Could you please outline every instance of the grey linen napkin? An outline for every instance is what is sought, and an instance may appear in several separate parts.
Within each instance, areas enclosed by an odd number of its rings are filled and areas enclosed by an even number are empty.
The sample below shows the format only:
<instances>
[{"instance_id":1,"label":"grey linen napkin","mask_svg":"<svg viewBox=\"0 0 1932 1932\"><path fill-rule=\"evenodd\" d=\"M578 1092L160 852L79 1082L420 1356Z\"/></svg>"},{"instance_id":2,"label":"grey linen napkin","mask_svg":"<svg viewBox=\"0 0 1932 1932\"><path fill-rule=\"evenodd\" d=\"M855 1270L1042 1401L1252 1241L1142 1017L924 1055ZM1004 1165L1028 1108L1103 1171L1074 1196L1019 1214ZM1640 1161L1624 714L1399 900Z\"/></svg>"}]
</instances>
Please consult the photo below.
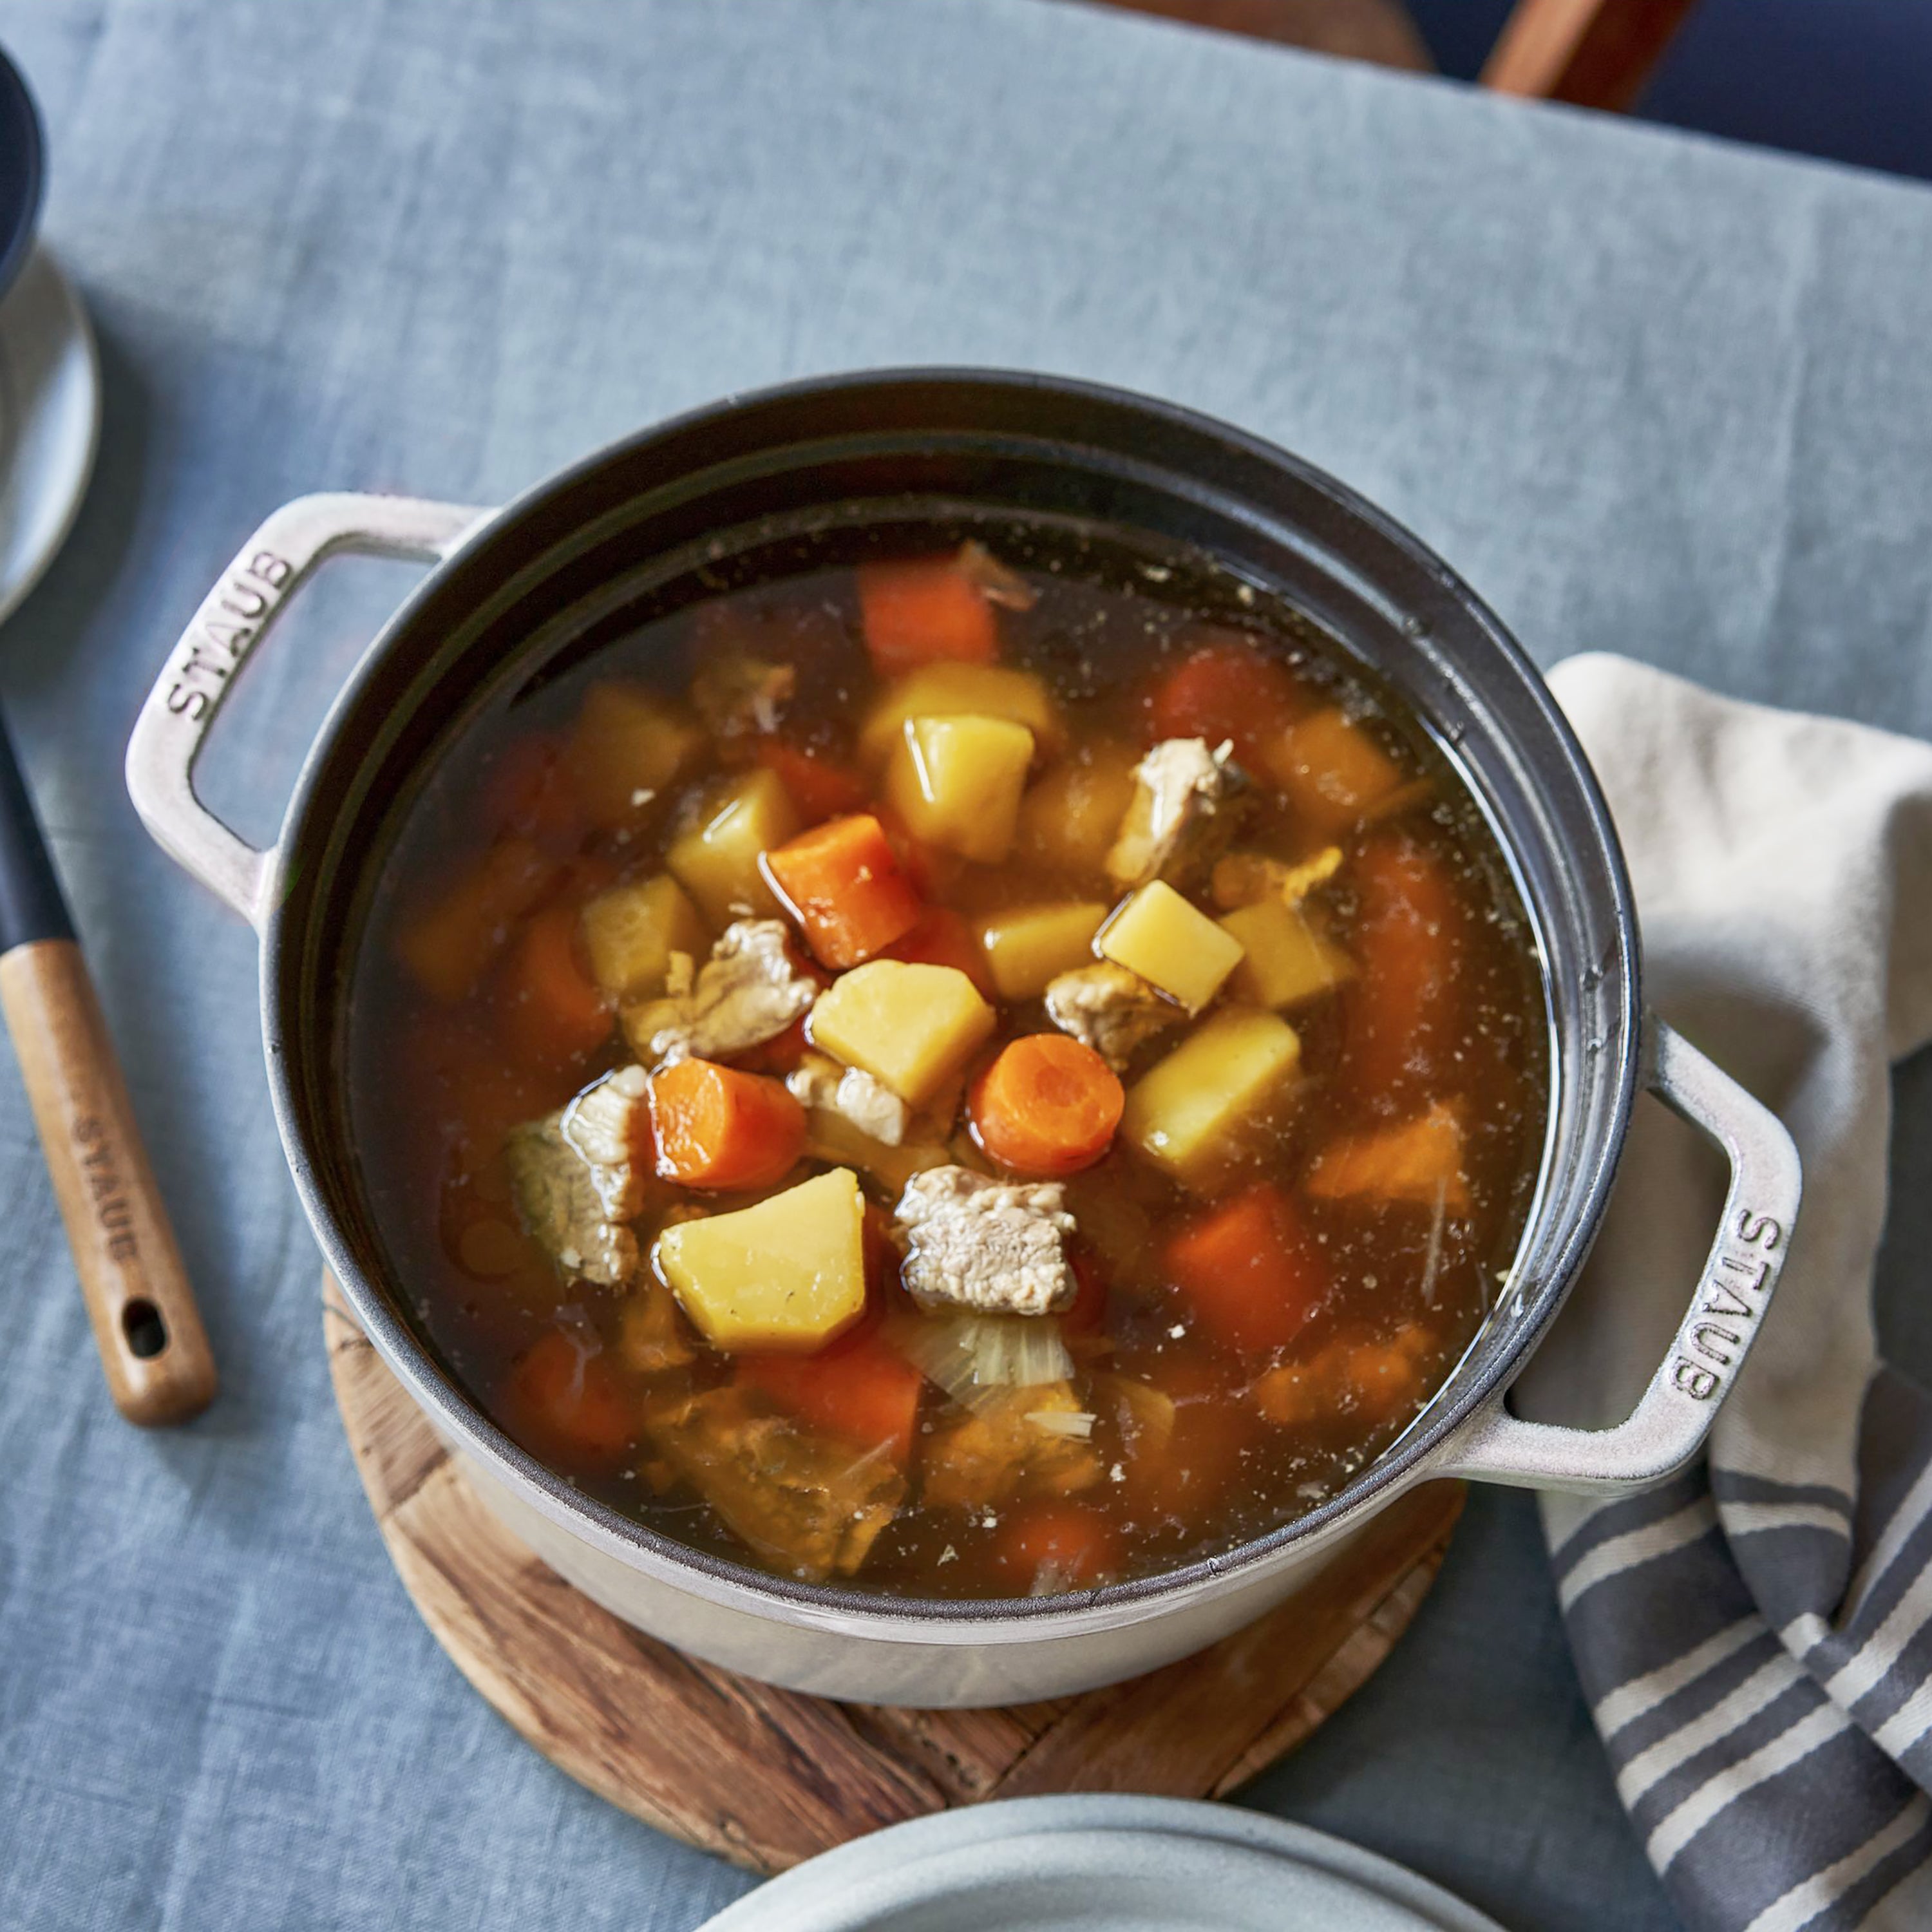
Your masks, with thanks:
<instances>
[{"instance_id":1,"label":"grey linen napkin","mask_svg":"<svg viewBox=\"0 0 1932 1932\"><path fill-rule=\"evenodd\" d=\"M1932 746L1850 724L1742 704L1620 658L1587 656L1559 666L1551 681L1602 779L1635 880L1651 1004L1783 1115L1804 1156L1804 1206L1782 1280L1752 1356L1714 1425L1707 1461L1659 1490L1615 1502L1546 1497L1544 1519L1574 1654L1624 1804L1687 1924L1702 1932L1932 1926L1932 1400L1877 1360L1871 1312L1872 1268L1885 1213L1890 1064L1932 1038ZM1579 1288L1516 1392L1525 1415L1599 1427L1624 1416L1667 1346L1716 1223L1721 1179L1707 1150L1654 1102L1643 1105L1603 1234Z\"/></svg>"}]
</instances>

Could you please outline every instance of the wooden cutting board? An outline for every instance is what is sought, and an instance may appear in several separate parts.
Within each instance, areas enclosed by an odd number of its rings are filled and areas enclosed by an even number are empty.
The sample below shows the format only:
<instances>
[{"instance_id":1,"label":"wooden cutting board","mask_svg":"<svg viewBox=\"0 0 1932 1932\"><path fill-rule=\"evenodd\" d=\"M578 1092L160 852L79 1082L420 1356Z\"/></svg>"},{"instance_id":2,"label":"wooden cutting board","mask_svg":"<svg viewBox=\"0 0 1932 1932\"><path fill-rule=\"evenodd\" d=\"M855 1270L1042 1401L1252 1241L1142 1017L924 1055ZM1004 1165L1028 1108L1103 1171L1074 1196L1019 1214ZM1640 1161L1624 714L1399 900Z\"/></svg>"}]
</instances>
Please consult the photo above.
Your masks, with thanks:
<instances>
[{"instance_id":1,"label":"wooden cutting board","mask_svg":"<svg viewBox=\"0 0 1932 1932\"><path fill-rule=\"evenodd\" d=\"M1306 1738L1370 1675L1408 1624L1433 1580L1463 1500L1460 1484L1429 1484L1386 1509L1348 1556L1290 1603L1209 1650L1126 1683L1049 1702L994 1710L935 1712L842 1704L762 1684L686 1656L623 1624L566 1583L501 1526L476 1497L424 1418L356 1325L332 1279L324 1280L324 1326L332 1379L351 1449L382 1534L406 1588L439 1642L475 1688L529 1743L574 1778L644 1822L760 1874L772 1874L848 1839L917 1815L989 1798L1074 1790L1118 1790L1194 1797L1226 1796Z\"/></svg>"}]
</instances>

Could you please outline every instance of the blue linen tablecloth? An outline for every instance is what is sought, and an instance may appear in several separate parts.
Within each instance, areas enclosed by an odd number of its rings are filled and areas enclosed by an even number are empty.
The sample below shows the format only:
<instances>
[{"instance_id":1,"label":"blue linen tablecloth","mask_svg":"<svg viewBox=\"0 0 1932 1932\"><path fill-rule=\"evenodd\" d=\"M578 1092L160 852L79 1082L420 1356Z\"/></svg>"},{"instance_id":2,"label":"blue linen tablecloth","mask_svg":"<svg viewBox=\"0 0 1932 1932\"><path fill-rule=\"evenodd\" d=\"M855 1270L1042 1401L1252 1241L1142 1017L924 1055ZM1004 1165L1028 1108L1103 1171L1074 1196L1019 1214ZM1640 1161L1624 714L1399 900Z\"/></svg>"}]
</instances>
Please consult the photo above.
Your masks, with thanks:
<instances>
[{"instance_id":1,"label":"blue linen tablecloth","mask_svg":"<svg viewBox=\"0 0 1932 1932\"><path fill-rule=\"evenodd\" d=\"M253 940L147 844L121 788L120 753L139 698L205 587L267 508L313 488L388 488L488 502L618 433L722 393L835 368L938 361L1045 368L1162 393L1278 439L1375 496L1457 564L1545 663L1586 646L1621 650L1744 694L1932 731L1932 197L1919 190L1034 0L772 0L736 8L442 0L9 0L0 33L38 89L52 145L47 235L90 301L102 335L107 414L100 472L71 544L5 635L4 686L226 1372L219 1404L186 1430L142 1436L116 1418L102 1387L22 1096L0 1078L0 1925L40 1928L694 1927L751 1882L610 1810L531 1754L439 1654L388 1567L341 1438L324 1371L314 1250L281 1166L259 1061ZM1529 1499L1480 1492L1414 1631L1368 1688L1248 1800L1404 1858L1522 1931L1650 1932L1672 1922L1616 1801L1570 1666ZM346 564L250 676L208 760L214 801L265 839L328 696L407 573ZM1882 1274L1889 1354L1932 1369L1932 1301L1918 1292L1932 1205L1922 1185L1900 1201ZM1932 1067L1900 1076L1898 1174L1932 1160Z\"/></svg>"}]
</instances>

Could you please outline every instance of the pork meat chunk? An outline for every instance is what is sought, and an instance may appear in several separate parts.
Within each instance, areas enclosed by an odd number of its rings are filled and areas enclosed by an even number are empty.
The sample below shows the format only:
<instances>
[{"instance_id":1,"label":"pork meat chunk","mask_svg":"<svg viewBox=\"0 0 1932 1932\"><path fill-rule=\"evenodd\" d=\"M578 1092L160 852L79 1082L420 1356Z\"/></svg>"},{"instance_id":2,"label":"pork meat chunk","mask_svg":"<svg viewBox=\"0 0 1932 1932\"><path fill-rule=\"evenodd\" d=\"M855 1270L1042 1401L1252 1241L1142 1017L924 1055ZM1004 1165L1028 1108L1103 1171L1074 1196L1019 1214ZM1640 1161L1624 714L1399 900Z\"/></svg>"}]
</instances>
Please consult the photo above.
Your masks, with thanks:
<instances>
[{"instance_id":1,"label":"pork meat chunk","mask_svg":"<svg viewBox=\"0 0 1932 1932\"><path fill-rule=\"evenodd\" d=\"M836 1112L861 1132L888 1147L898 1148L904 1141L910 1113L904 1101L864 1070L844 1066L826 1054L812 1052L786 1078L787 1088L808 1109Z\"/></svg>"},{"instance_id":2,"label":"pork meat chunk","mask_svg":"<svg viewBox=\"0 0 1932 1932\"><path fill-rule=\"evenodd\" d=\"M711 656L697 672L692 685L692 700L715 736L724 739L774 732L796 688L797 674L794 665L766 658L744 650L728 649Z\"/></svg>"},{"instance_id":3,"label":"pork meat chunk","mask_svg":"<svg viewBox=\"0 0 1932 1932\"><path fill-rule=\"evenodd\" d=\"M1078 1287L1064 1250L1064 1238L1075 1231L1074 1218L1065 1210L1064 1188L1058 1183L1012 1184L994 1181L961 1166L948 1165L916 1174L908 1180L896 1211L898 1226L908 1240L910 1250L903 1274L906 1288L920 1304L1027 1315L1057 1313L1072 1304Z\"/></svg>"},{"instance_id":4,"label":"pork meat chunk","mask_svg":"<svg viewBox=\"0 0 1932 1932\"><path fill-rule=\"evenodd\" d=\"M621 1016L626 1037L641 1061L652 1067L688 1058L722 1058L747 1050L782 1033L811 1008L818 989L816 982L801 970L791 950L788 928L778 920L746 919L728 926L688 989L625 1007Z\"/></svg>"},{"instance_id":5,"label":"pork meat chunk","mask_svg":"<svg viewBox=\"0 0 1932 1932\"><path fill-rule=\"evenodd\" d=\"M856 1571L904 1498L904 1480L881 1449L856 1456L849 1446L773 1413L759 1396L741 1386L727 1384L650 1415L646 1423L656 1448L754 1552L782 1572L814 1582Z\"/></svg>"},{"instance_id":6,"label":"pork meat chunk","mask_svg":"<svg viewBox=\"0 0 1932 1932\"><path fill-rule=\"evenodd\" d=\"M1116 1072L1124 1070L1135 1050L1145 1040L1183 1018L1182 1010L1133 972L1112 962L1102 962L1060 974L1048 983L1044 998L1047 1012L1055 1026L1098 1053Z\"/></svg>"},{"instance_id":7,"label":"pork meat chunk","mask_svg":"<svg viewBox=\"0 0 1932 1932\"><path fill-rule=\"evenodd\" d=\"M565 1270L583 1279L607 1286L622 1285L635 1274L640 1258L633 1232L614 1217L606 1198L618 1198L622 1191L610 1169L586 1159L563 1131L567 1109L512 1130L504 1145L514 1200L524 1228Z\"/></svg>"},{"instance_id":8,"label":"pork meat chunk","mask_svg":"<svg viewBox=\"0 0 1932 1932\"><path fill-rule=\"evenodd\" d=\"M648 1152L651 1143L646 1076L642 1066L634 1065L612 1072L578 1094L563 1110L558 1124L561 1136L586 1164L606 1218L616 1222L634 1218L644 1208L649 1172Z\"/></svg>"},{"instance_id":9,"label":"pork meat chunk","mask_svg":"<svg viewBox=\"0 0 1932 1932\"><path fill-rule=\"evenodd\" d=\"M1230 746L1211 748L1203 738L1163 740L1146 753L1134 770L1136 790L1106 862L1107 875L1119 887L1129 890L1159 878L1174 884L1208 866L1225 847L1239 824L1248 796L1248 780L1230 760Z\"/></svg>"}]
</instances>

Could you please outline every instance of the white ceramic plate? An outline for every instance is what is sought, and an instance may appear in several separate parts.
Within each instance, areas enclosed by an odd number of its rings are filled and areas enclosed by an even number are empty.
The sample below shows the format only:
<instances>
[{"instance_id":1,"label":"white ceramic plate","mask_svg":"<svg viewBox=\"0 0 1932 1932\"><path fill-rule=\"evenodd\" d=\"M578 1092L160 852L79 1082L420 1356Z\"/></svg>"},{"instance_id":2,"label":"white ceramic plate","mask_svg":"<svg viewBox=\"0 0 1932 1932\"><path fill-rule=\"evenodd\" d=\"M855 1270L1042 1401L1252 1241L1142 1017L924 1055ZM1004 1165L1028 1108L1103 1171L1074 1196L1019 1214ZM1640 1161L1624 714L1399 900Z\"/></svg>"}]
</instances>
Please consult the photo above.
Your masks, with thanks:
<instances>
[{"instance_id":1,"label":"white ceramic plate","mask_svg":"<svg viewBox=\"0 0 1932 1932\"><path fill-rule=\"evenodd\" d=\"M38 246L0 305L0 620L9 615L27 594L64 542L79 508L94 462L100 426L100 381L94 338L80 301L44 245Z\"/></svg>"},{"instance_id":2,"label":"white ceramic plate","mask_svg":"<svg viewBox=\"0 0 1932 1932\"><path fill-rule=\"evenodd\" d=\"M760 1888L710 1922L707 1932L1499 1932L1493 1922L1405 1869L1322 1834L1228 1805L1132 1796L1076 1796L1010 1801L946 1813L889 1828L814 1858Z\"/></svg>"}]
</instances>

